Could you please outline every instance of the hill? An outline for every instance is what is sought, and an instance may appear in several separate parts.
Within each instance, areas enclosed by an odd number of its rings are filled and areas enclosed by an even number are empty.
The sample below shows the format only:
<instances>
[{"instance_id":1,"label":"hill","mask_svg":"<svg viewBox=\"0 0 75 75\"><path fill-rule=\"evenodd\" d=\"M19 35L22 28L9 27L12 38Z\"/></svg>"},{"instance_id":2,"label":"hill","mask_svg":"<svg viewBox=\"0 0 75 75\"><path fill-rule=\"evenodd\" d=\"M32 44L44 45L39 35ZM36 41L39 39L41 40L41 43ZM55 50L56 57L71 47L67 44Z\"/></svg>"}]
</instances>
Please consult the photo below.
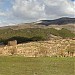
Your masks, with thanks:
<instances>
[{"instance_id":1,"label":"hill","mask_svg":"<svg viewBox=\"0 0 75 75\"><path fill-rule=\"evenodd\" d=\"M38 24L47 25L58 25L71 24L75 24L75 18L72 18L65 17L61 18L53 20L42 20L38 21Z\"/></svg>"},{"instance_id":2,"label":"hill","mask_svg":"<svg viewBox=\"0 0 75 75\"><path fill-rule=\"evenodd\" d=\"M61 17L63 18L59 18L54 20L42 20L34 22L28 23L21 23L13 26L13 25L10 26L0 27L0 29L8 29L9 28L15 30L29 28L45 28L43 29L50 28L60 29L64 28L69 30L73 32L74 34L75 32L75 18Z\"/></svg>"},{"instance_id":3,"label":"hill","mask_svg":"<svg viewBox=\"0 0 75 75\"><path fill-rule=\"evenodd\" d=\"M7 41L12 40L18 40L18 43L28 42L31 41L35 41L48 40L52 38L74 38L75 36L75 28L74 30L75 26L75 18L70 18L65 17L61 18L53 20L43 20L36 22L28 23L24 23L13 26L9 26L3 27L0 28L0 42L4 42L6 45Z\"/></svg>"},{"instance_id":4,"label":"hill","mask_svg":"<svg viewBox=\"0 0 75 75\"><path fill-rule=\"evenodd\" d=\"M60 30L59 30L52 28L42 29L44 28L27 28L23 29L15 30L8 28L10 29L1 29L0 32L0 41L5 43L6 45L8 41L11 40L17 40L19 44L20 43L34 41L41 41L48 40L52 38L61 38L59 37L64 38L74 38L75 36L75 34L68 30L63 28Z\"/></svg>"}]
</instances>

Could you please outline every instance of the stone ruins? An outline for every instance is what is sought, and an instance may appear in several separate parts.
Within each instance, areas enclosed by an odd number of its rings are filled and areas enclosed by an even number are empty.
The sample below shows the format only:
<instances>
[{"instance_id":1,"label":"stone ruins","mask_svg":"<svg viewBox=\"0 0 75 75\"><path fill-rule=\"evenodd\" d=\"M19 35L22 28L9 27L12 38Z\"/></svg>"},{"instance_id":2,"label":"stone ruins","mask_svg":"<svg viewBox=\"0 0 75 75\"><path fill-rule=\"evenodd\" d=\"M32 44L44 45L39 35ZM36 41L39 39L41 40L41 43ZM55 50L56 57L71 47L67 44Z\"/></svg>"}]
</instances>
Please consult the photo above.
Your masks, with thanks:
<instances>
[{"instance_id":1,"label":"stone ruins","mask_svg":"<svg viewBox=\"0 0 75 75\"><path fill-rule=\"evenodd\" d=\"M50 57L54 56L52 57L66 57L71 56L71 57L75 56L75 39L58 39L56 40L52 39L54 40L44 41L32 42L20 44L17 44L17 41L15 41L15 45L12 45L11 42L11 40L8 45L4 46L0 46L0 56L17 55L15 56L18 56L19 55L27 57L44 57L42 56L46 57L46 56ZM14 41L13 42L14 44Z\"/></svg>"}]
</instances>

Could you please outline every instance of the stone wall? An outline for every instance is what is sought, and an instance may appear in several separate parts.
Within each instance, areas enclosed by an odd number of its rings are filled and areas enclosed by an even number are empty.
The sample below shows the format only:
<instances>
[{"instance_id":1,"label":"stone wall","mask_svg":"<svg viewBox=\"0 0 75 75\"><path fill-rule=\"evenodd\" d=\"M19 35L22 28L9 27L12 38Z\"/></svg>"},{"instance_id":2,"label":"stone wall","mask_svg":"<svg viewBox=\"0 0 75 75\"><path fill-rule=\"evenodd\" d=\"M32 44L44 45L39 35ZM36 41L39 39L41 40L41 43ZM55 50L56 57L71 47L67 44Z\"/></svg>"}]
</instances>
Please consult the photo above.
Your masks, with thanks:
<instances>
[{"instance_id":1,"label":"stone wall","mask_svg":"<svg viewBox=\"0 0 75 75\"><path fill-rule=\"evenodd\" d=\"M17 40L12 40L14 41L8 41L8 46L12 46L17 45Z\"/></svg>"},{"instance_id":2,"label":"stone wall","mask_svg":"<svg viewBox=\"0 0 75 75\"><path fill-rule=\"evenodd\" d=\"M75 48L74 49L73 47L74 52L73 55L68 54L68 50L67 52L68 49L71 45L72 43L74 46L75 47L75 40L73 39L60 39L58 40L52 40L46 41L32 42L20 44L12 46L6 46L0 47L0 55L6 56L9 55L19 55L27 57L34 57L47 56L51 57L52 56L58 56L56 57L63 56L75 56Z\"/></svg>"}]
</instances>

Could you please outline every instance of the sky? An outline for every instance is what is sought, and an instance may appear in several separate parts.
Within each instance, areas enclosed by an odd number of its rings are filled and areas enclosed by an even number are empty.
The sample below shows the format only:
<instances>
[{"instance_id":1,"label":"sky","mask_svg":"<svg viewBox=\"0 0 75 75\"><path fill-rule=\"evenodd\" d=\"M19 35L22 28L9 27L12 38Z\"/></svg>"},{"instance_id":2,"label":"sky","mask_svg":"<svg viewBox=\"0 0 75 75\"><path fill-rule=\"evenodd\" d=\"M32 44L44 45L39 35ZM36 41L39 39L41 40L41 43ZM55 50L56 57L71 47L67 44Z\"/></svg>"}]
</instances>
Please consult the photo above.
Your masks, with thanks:
<instances>
[{"instance_id":1,"label":"sky","mask_svg":"<svg viewBox=\"0 0 75 75\"><path fill-rule=\"evenodd\" d=\"M47 20L56 19L62 17L70 17L75 18L75 0L0 0L0 28L1 26L5 26L8 25L6 26L22 23L33 22L35 21L49 19Z\"/></svg>"}]
</instances>

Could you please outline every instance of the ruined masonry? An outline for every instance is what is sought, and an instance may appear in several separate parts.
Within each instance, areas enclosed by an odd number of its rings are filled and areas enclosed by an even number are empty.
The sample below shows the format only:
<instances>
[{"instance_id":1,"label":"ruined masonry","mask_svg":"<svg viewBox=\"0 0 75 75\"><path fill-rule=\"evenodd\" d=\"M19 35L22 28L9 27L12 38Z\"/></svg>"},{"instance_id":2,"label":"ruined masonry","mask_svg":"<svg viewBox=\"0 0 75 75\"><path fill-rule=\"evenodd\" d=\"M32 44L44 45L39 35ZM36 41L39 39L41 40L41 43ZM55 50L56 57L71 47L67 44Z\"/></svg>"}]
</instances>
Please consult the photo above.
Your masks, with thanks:
<instances>
[{"instance_id":1,"label":"ruined masonry","mask_svg":"<svg viewBox=\"0 0 75 75\"><path fill-rule=\"evenodd\" d=\"M20 44L11 46L7 45L5 46L1 46L0 49L0 56L16 55L19 55L27 57L37 57L46 56L53 57L51 56L62 57L71 56L75 56L75 39L62 39L54 40L55 39L47 41L32 42Z\"/></svg>"}]
</instances>

